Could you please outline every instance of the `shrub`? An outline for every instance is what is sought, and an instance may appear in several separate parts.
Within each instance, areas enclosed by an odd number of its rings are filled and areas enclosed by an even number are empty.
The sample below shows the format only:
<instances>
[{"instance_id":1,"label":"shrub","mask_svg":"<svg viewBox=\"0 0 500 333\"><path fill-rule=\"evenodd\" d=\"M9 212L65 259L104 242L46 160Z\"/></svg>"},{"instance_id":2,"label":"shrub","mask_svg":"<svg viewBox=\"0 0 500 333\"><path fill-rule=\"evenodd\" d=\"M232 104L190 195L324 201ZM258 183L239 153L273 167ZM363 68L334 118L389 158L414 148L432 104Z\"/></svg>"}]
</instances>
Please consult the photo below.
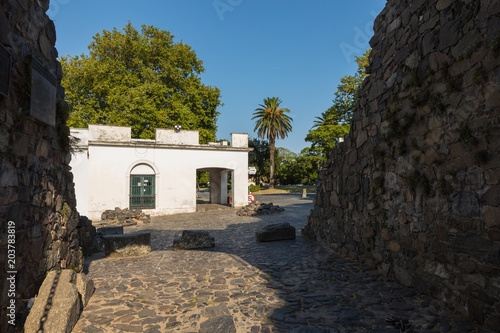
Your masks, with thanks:
<instances>
[{"instance_id":1,"label":"shrub","mask_svg":"<svg viewBox=\"0 0 500 333\"><path fill-rule=\"evenodd\" d=\"M250 192L255 192L260 191L260 186L258 185L250 185Z\"/></svg>"}]
</instances>

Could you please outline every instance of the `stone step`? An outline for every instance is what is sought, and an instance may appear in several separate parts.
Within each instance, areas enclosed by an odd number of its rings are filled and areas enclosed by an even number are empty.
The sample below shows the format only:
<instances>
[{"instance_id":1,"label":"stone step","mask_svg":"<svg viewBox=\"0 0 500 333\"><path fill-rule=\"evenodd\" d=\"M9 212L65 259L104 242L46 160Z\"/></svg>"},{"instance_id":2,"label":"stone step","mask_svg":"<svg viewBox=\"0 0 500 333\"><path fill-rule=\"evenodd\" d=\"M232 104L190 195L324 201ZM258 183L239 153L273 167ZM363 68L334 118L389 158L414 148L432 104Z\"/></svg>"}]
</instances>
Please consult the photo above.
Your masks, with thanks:
<instances>
[{"instance_id":1,"label":"stone step","mask_svg":"<svg viewBox=\"0 0 500 333\"><path fill-rule=\"evenodd\" d=\"M106 257L122 257L137 256L146 255L151 252L151 234L148 232L141 232L139 233L133 233L113 235L108 235L104 237L105 253Z\"/></svg>"}]
</instances>

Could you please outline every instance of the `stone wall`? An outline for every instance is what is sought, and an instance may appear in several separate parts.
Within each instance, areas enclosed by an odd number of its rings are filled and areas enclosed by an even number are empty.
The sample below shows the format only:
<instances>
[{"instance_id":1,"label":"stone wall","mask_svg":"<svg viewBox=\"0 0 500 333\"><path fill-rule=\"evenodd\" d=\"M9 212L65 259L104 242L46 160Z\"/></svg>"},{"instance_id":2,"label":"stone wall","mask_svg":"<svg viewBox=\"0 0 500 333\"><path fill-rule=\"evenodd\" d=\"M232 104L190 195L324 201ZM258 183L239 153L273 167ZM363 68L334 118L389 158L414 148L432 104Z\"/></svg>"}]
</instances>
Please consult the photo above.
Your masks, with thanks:
<instances>
[{"instance_id":1,"label":"stone wall","mask_svg":"<svg viewBox=\"0 0 500 333\"><path fill-rule=\"evenodd\" d=\"M316 239L342 254L368 264L401 283L445 301L452 308L493 329L500 327L500 53L500 2L493 0L410 0L402 1L390 0L375 21L369 76L363 84L358 105L353 115L350 134L332 152L321 175L314 207L303 230L304 235Z\"/></svg>"},{"instance_id":2,"label":"stone wall","mask_svg":"<svg viewBox=\"0 0 500 333\"><path fill-rule=\"evenodd\" d=\"M0 222L0 264L1 269L0 320L0 331L5 332L14 328L8 324L6 310L13 298L15 303L16 325L20 326L26 314L26 301L35 296L48 270L66 268L82 269L87 240L92 240L95 232L89 220L80 217L75 208L76 204L73 181L69 166L70 157L69 130L65 125L67 114L67 106L63 100L65 91L60 85L62 74L55 47L56 36L54 24L45 14L50 1L36 0L14 0L0 2ZM9 295L10 285L5 277L6 271L16 271L15 297ZM8 260L8 244L15 246L15 267L10 267ZM15 229L15 244L7 235ZM8 221L12 221L13 228L8 229Z\"/></svg>"}]
</instances>

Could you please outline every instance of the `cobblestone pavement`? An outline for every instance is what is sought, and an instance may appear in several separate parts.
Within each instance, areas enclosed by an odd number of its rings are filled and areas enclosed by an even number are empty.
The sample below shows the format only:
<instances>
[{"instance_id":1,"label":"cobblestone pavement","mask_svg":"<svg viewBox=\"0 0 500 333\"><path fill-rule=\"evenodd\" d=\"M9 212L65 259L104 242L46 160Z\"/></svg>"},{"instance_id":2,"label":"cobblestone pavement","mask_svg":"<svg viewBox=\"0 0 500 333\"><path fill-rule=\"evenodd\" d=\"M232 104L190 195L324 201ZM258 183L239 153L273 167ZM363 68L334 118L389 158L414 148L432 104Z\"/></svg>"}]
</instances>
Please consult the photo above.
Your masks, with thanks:
<instances>
[{"instance_id":1,"label":"cobblestone pavement","mask_svg":"<svg viewBox=\"0 0 500 333\"><path fill-rule=\"evenodd\" d=\"M212 332L216 333L247 332L283 332L306 333L339 332L464 332L481 331L455 313L447 310L444 304L431 298L417 294L412 290L381 277L367 267L340 257L301 237L300 232L312 207L312 199L301 199L299 194L261 196L256 199L285 207L285 213L252 217L238 217L234 209L155 217L150 224L126 228L125 232L151 231L152 253L146 256L118 259L105 259L102 252L88 259L88 270L96 285L96 290L72 332ZM216 248L205 251L173 251L173 239L181 234L182 230L206 230L215 237ZM287 221L298 229L296 240L262 243L255 242L255 231L265 225Z\"/></svg>"}]
</instances>

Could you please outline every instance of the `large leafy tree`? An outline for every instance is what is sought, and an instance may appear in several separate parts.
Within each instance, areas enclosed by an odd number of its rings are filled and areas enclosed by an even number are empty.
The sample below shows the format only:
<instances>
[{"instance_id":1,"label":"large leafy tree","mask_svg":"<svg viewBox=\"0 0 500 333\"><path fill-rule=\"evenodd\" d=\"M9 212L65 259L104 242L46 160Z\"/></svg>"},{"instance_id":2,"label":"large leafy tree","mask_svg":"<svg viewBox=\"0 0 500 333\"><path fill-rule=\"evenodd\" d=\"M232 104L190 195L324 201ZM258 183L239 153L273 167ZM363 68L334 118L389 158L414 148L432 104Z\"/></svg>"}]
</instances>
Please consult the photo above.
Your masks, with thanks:
<instances>
[{"instance_id":1,"label":"large leafy tree","mask_svg":"<svg viewBox=\"0 0 500 333\"><path fill-rule=\"evenodd\" d=\"M367 74L366 69L369 63L369 57L371 50L367 50L362 56L356 58L358 69L354 75L348 75L341 78L341 82L338 86L335 95L332 106L321 114L321 116L317 117L312 128L306 136L305 141L311 142L311 147L309 153L315 151L320 154L325 162L328 154L345 134L349 133L350 127L349 123L352 117L352 113L358 100L358 92Z\"/></svg>"},{"instance_id":2,"label":"large leafy tree","mask_svg":"<svg viewBox=\"0 0 500 333\"><path fill-rule=\"evenodd\" d=\"M284 148L276 147L277 155L276 162L277 174L276 178L279 180L280 184L286 185L287 184L299 184L310 185L315 183L318 177L319 172L321 168L321 156L313 152L310 152L309 148L303 149L300 154L296 154Z\"/></svg>"},{"instance_id":3,"label":"large leafy tree","mask_svg":"<svg viewBox=\"0 0 500 333\"><path fill-rule=\"evenodd\" d=\"M254 129L260 138L267 138L269 140L270 156L270 187L274 189L274 159L276 139L284 139L292 129L291 123L293 119L285 113L291 112L286 108L280 108L281 100L277 97L268 98L270 97L264 99L264 103L259 105L260 107L255 109L252 120L256 120Z\"/></svg>"},{"instance_id":4,"label":"large leafy tree","mask_svg":"<svg viewBox=\"0 0 500 333\"><path fill-rule=\"evenodd\" d=\"M195 129L200 131L200 140L206 142L215 139L216 123L219 113L216 108L220 105L220 89L202 84L199 74L205 71L201 62L191 48L181 42L175 43L173 34L155 27L143 25L140 32L129 23L120 31L116 29L95 34L89 48L89 55L62 57L63 77L63 85L66 89L66 99L70 107L70 114L67 124L71 127L85 127L89 124L103 124L131 126L133 138L153 138L155 128L169 128L178 123L185 129Z\"/></svg>"}]
</instances>

